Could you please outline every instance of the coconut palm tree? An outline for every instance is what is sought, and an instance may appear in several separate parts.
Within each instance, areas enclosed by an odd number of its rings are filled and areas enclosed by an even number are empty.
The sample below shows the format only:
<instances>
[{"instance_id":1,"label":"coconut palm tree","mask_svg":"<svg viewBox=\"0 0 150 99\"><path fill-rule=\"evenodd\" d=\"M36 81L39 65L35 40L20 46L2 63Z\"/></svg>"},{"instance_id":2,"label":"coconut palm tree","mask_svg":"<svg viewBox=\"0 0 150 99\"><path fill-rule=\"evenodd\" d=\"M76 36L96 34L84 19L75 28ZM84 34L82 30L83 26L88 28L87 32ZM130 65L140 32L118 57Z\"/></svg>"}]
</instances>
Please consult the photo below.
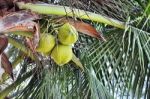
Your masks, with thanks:
<instances>
[{"instance_id":1,"label":"coconut palm tree","mask_svg":"<svg viewBox=\"0 0 150 99\"><path fill-rule=\"evenodd\" d=\"M108 99L150 99L150 27L149 29L150 21L149 15L150 13L150 0L44 0L40 2L29 0L21 0L27 3L14 1L16 9L10 10L1 18L0 25L2 24L3 29L0 33L7 38L9 43L5 51L8 57L4 63L6 64L4 70L9 70L12 72L10 61L12 63L14 80L12 81L9 76L12 74L7 72L2 76L1 86L0 99L6 98L23 99L31 98L36 99ZM44 33L48 33L53 35L57 38L58 32L58 28L62 26L64 23L68 23L75 27L79 34L78 40L72 47L74 55L70 62L62 66L57 65L52 58L48 55L36 52L36 48L39 44L40 34ZM1 23L8 19L13 16L13 20L7 25ZM23 21L17 20L14 18L21 15L27 17L19 18ZM21 23L21 29L13 25L16 23ZM0 54L1 54L6 46L3 42L4 46L2 51L0 45ZM56 38L57 44L60 42ZM23 23L27 23L28 24L22 25Z\"/></svg>"}]
</instances>

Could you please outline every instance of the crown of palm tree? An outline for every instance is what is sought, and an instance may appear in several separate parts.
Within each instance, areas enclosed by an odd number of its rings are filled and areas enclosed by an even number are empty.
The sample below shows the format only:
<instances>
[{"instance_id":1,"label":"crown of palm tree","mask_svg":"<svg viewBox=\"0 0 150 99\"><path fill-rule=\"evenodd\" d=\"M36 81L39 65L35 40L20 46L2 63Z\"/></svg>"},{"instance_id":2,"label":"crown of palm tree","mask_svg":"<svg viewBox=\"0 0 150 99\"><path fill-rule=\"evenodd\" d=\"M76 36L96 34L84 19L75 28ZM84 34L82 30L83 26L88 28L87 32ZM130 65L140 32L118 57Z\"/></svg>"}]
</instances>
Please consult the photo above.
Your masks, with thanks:
<instances>
[{"instance_id":1,"label":"crown of palm tree","mask_svg":"<svg viewBox=\"0 0 150 99\"><path fill-rule=\"evenodd\" d=\"M14 74L15 80L12 84L5 88L5 84L11 79L5 74L4 80L1 85L3 89L0 93L0 98L4 98L6 96L18 99L22 98L51 99L72 99L76 98L81 99L125 99L129 98L134 99L134 98L141 99L149 99L150 95L150 33L150 22L149 18L150 10L150 0L135 0L104 0L39 0L47 3L38 3L33 4L31 0L23 0L26 2L31 2L29 3L24 3L20 2L15 2L19 10L23 10L32 11L41 15L41 19L37 19L36 22L40 24L40 33L49 33L53 35L57 36L58 31L58 27L67 22L71 24L80 32L78 42L74 44L73 51L75 56L73 60L62 67L58 66L51 58L50 56L46 56L40 53L33 52L26 42L25 38L33 38L33 31L18 32L14 31L7 36L10 44L6 52L8 55L13 67L17 65L19 69L14 70ZM4 8L9 8L8 5L5 0L2 0L0 4L1 11ZM104 38L105 36L106 42L99 40L99 37Z\"/></svg>"}]
</instances>

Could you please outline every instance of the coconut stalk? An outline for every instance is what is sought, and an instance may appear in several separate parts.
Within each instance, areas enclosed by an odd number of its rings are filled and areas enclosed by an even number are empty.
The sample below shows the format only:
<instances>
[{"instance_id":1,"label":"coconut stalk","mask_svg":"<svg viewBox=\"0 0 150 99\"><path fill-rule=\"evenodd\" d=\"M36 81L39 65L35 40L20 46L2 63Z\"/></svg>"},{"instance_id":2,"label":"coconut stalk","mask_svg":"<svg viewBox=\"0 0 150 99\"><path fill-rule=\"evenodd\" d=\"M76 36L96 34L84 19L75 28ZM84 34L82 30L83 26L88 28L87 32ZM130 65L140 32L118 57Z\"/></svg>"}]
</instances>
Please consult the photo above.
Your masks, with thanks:
<instances>
[{"instance_id":1,"label":"coconut stalk","mask_svg":"<svg viewBox=\"0 0 150 99\"><path fill-rule=\"evenodd\" d=\"M28 3L18 2L17 5L20 9L25 9L30 10L32 11L40 14L51 15L63 16L76 17L82 19L90 20L93 21L106 24L122 29L125 29L125 23L120 21L116 20L115 19L100 15L101 14L96 14L91 12L78 9L74 8L71 8L66 6L62 6L47 4L36 4Z\"/></svg>"}]
</instances>

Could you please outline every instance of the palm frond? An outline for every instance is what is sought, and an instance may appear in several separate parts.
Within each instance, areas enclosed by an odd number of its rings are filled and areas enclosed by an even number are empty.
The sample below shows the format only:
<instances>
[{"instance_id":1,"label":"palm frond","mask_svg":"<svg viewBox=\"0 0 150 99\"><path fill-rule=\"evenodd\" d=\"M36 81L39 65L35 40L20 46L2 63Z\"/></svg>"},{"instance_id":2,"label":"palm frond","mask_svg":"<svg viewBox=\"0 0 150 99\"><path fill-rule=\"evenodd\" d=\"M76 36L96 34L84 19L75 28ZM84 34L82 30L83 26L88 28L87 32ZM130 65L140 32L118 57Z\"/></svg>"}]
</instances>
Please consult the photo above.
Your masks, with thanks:
<instances>
[{"instance_id":1,"label":"palm frond","mask_svg":"<svg viewBox=\"0 0 150 99\"><path fill-rule=\"evenodd\" d=\"M149 74L149 70L150 56L149 58L150 52L149 53L150 47L150 40L149 42L150 37L150 33L132 26L130 26L124 31L126 32L115 32L115 34L111 34L109 42L104 43L96 42L92 44L91 45L88 50L88 58L92 60L90 61L93 65L94 69L99 77L102 79L104 85L109 87L112 88L110 92L113 92L114 95L115 93L117 98L117 94L116 93L122 93L121 96L130 95L131 97L131 92L129 91L132 91L132 95L133 97L137 96L137 98L139 98L143 96L148 97L146 90L149 90L149 88L145 86L148 82L147 79ZM114 89L111 87L114 86Z\"/></svg>"}]
</instances>

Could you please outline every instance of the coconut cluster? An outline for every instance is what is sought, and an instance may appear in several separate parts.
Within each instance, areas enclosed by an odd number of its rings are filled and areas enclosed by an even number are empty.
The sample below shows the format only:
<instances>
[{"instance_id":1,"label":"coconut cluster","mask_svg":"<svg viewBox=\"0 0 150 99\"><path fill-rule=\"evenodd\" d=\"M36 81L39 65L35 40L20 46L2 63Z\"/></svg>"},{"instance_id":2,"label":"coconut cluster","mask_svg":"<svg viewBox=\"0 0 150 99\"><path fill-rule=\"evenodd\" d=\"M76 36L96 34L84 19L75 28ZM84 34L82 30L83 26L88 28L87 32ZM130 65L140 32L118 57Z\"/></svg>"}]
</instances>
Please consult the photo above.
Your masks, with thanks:
<instances>
[{"instance_id":1,"label":"coconut cluster","mask_svg":"<svg viewBox=\"0 0 150 99\"><path fill-rule=\"evenodd\" d=\"M38 52L42 53L46 55L50 55L53 60L60 66L61 66L67 63L71 60L73 55L72 46L78 39L78 33L76 29L71 25L69 23L65 23L65 24L58 28L58 39L59 43L57 45L56 40L56 38L52 35L47 33L43 33L40 38L39 45L37 48L37 52Z\"/></svg>"}]
</instances>

